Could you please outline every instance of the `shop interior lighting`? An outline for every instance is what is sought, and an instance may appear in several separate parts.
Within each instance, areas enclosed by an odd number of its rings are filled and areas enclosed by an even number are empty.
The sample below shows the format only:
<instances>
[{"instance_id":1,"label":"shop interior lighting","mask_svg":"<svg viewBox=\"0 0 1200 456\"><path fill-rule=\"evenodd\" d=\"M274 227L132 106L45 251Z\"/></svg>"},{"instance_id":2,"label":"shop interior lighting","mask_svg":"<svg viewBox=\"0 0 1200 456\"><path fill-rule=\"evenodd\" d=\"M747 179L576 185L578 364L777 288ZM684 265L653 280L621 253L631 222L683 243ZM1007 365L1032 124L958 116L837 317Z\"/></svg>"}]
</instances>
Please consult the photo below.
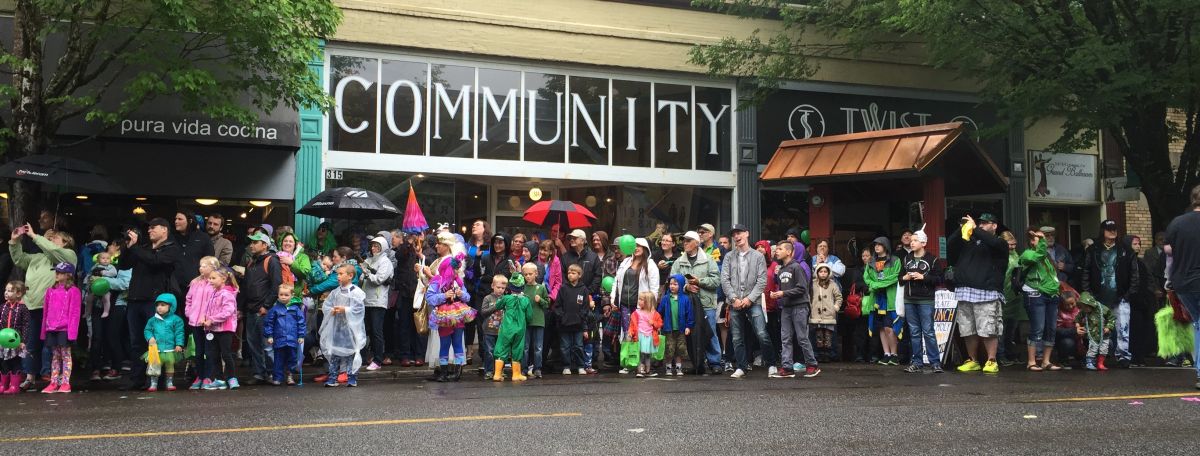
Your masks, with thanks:
<instances>
[{"instance_id":1,"label":"shop interior lighting","mask_svg":"<svg viewBox=\"0 0 1200 456\"><path fill-rule=\"evenodd\" d=\"M196 198L195 201L197 203L204 206L210 206L215 204L220 201L216 199L206 198Z\"/></svg>"},{"instance_id":2,"label":"shop interior lighting","mask_svg":"<svg viewBox=\"0 0 1200 456\"><path fill-rule=\"evenodd\" d=\"M144 215L146 214L146 210L140 206L138 206L133 209L132 213L135 215Z\"/></svg>"},{"instance_id":3,"label":"shop interior lighting","mask_svg":"<svg viewBox=\"0 0 1200 456\"><path fill-rule=\"evenodd\" d=\"M248 203L255 207L265 207L271 205L271 201L252 200Z\"/></svg>"},{"instance_id":4,"label":"shop interior lighting","mask_svg":"<svg viewBox=\"0 0 1200 456\"><path fill-rule=\"evenodd\" d=\"M244 212L240 214L239 217L243 219L247 218L247 213Z\"/></svg>"},{"instance_id":5,"label":"shop interior lighting","mask_svg":"<svg viewBox=\"0 0 1200 456\"><path fill-rule=\"evenodd\" d=\"M0 198L4 199L8 199L9 197L8 193L4 192L2 193L0 193Z\"/></svg>"},{"instance_id":6,"label":"shop interior lighting","mask_svg":"<svg viewBox=\"0 0 1200 456\"><path fill-rule=\"evenodd\" d=\"M534 201L539 201L543 195L542 190L538 187L534 187L529 190L529 198Z\"/></svg>"},{"instance_id":7,"label":"shop interior lighting","mask_svg":"<svg viewBox=\"0 0 1200 456\"><path fill-rule=\"evenodd\" d=\"M75 199L76 198L78 200L86 200L89 198L88 195L76 195Z\"/></svg>"},{"instance_id":8,"label":"shop interior lighting","mask_svg":"<svg viewBox=\"0 0 1200 456\"><path fill-rule=\"evenodd\" d=\"M135 197L135 200L138 201L146 201L147 199L147 197Z\"/></svg>"}]
</instances>

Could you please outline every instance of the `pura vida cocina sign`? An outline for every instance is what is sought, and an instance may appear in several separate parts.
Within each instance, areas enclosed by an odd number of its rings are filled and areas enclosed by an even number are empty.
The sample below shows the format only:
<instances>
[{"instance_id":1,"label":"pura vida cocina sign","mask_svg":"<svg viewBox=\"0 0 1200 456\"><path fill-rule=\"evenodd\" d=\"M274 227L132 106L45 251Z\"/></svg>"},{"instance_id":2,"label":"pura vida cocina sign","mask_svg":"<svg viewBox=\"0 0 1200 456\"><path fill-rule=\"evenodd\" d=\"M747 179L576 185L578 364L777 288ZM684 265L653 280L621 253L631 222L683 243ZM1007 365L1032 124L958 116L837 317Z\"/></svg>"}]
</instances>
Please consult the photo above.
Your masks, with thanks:
<instances>
[{"instance_id":1,"label":"pura vida cocina sign","mask_svg":"<svg viewBox=\"0 0 1200 456\"><path fill-rule=\"evenodd\" d=\"M436 62L409 56L367 56L330 54L328 88L336 103L329 115L329 151L363 152L511 160L729 171L733 146L733 89L680 82L587 75L525 67L470 65Z\"/></svg>"}]
</instances>

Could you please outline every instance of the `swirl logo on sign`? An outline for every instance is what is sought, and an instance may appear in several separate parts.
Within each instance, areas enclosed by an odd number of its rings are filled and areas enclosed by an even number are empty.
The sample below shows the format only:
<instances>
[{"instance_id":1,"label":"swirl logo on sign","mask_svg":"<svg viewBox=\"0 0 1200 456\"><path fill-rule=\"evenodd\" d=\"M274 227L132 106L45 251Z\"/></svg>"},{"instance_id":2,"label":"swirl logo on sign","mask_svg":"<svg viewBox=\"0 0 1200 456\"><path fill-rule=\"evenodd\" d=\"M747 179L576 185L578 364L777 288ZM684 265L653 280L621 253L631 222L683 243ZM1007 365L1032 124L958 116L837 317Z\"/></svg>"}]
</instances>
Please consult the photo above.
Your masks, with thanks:
<instances>
[{"instance_id":1,"label":"swirl logo on sign","mask_svg":"<svg viewBox=\"0 0 1200 456\"><path fill-rule=\"evenodd\" d=\"M825 132L825 120L821 112L815 106L808 104L802 104L795 107L791 112L789 116L788 123L789 133L792 139L808 139L814 137L824 136Z\"/></svg>"},{"instance_id":2,"label":"swirl logo on sign","mask_svg":"<svg viewBox=\"0 0 1200 456\"><path fill-rule=\"evenodd\" d=\"M980 139L979 134L979 127L977 123L971 118L962 114L951 119L950 122L962 122L966 125L971 129L973 138L977 141Z\"/></svg>"}]
</instances>

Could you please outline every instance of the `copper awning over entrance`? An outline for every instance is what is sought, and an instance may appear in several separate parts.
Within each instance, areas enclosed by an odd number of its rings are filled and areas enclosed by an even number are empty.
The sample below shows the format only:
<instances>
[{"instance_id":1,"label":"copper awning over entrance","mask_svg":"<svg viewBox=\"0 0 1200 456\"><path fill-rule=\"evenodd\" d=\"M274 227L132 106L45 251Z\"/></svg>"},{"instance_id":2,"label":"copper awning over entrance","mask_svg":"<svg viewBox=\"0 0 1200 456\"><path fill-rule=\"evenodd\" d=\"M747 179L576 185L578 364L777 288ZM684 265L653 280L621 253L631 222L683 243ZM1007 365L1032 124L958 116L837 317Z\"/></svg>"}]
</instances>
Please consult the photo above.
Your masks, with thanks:
<instances>
[{"instance_id":1,"label":"copper awning over entrance","mask_svg":"<svg viewBox=\"0 0 1200 456\"><path fill-rule=\"evenodd\" d=\"M1008 181L999 168L974 140L968 137L963 122L951 123L786 141L782 143L759 177L765 183L799 183L816 184L846 182L854 182L877 188L903 190L891 186L900 181L936 173L945 178L947 196L999 193L1006 189Z\"/></svg>"}]
</instances>

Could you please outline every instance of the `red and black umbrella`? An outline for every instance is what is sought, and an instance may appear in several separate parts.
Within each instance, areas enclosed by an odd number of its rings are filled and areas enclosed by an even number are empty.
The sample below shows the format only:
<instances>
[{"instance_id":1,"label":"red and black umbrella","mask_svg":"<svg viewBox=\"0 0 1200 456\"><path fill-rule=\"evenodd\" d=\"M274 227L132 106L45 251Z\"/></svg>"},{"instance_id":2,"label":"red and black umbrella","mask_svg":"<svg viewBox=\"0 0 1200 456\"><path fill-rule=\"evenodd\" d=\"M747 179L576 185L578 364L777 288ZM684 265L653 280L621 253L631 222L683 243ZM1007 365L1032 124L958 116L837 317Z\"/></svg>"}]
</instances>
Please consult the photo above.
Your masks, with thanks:
<instances>
[{"instance_id":1,"label":"red and black umbrella","mask_svg":"<svg viewBox=\"0 0 1200 456\"><path fill-rule=\"evenodd\" d=\"M523 219L536 225L543 226L550 226L557 223L564 232L573 229L591 227L596 216L584 206L569 201L557 200L537 202L525 211Z\"/></svg>"}]
</instances>

